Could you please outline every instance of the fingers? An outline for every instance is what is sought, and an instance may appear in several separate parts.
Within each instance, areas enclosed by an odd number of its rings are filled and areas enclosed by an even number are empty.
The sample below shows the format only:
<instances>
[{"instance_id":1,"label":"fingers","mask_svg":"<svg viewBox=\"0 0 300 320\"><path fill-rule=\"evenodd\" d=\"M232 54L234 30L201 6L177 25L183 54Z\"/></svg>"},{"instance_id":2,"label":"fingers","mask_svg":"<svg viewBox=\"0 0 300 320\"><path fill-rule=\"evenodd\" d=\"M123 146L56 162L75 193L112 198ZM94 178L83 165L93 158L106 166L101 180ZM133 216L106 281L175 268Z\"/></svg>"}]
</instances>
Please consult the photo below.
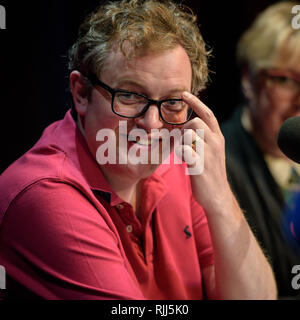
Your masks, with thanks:
<instances>
[{"instance_id":1,"label":"fingers","mask_svg":"<svg viewBox=\"0 0 300 320\"><path fill-rule=\"evenodd\" d=\"M204 130L197 129L197 133L191 129L187 129L182 137L181 143L175 148L175 152L178 158L183 160L187 164L187 168L188 168L186 173L189 175L199 175L203 173L204 167Z\"/></svg>"},{"instance_id":2,"label":"fingers","mask_svg":"<svg viewBox=\"0 0 300 320\"><path fill-rule=\"evenodd\" d=\"M197 129L195 133L195 131L191 129L186 129L181 139L181 142L180 147L184 148L184 149L186 153L188 150L188 154L193 157L200 154L204 147L204 130L200 129ZM185 158L184 160L187 162Z\"/></svg>"},{"instance_id":3,"label":"fingers","mask_svg":"<svg viewBox=\"0 0 300 320\"><path fill-rule=\"evenodd\" d=\"M193 148L201 141L199 140L203 140L204 143L204 130L202 129L195 129L197 130L189 129L185 129L182 138L182 142L181 140L182 145L188 145L192 147Z\"/></svg>"},{"instance_id":4,"label":"fingers","mask_svg":"<svg viewBox=\"0 0 300 320\"><path fill-rule=\"evenodd\" d=\"M199 118L203 120L203 121L211 131L218 133L220 132L220 128L218 122L213 113L208 107L195 96L190 93L185 91L182 95L183 100L190 105L191 109L192 108ZM204 128L202 129L206 129L208 128Z\"/></svg>"},{"instance_id":5,"label":"fingers","mask_svg":"<svg viewBox=\"0 0 300 320\"><path fill-rule=\"evenodd\" d=\"M198 117L195 118L191 120L181 127L181 129L183 133L183 135L185 131L192 130L197 131L197 129L203 130L208 133L208 132L212 131L211 130L207 124L201 119Z\"/></svg>"}]
</instances>

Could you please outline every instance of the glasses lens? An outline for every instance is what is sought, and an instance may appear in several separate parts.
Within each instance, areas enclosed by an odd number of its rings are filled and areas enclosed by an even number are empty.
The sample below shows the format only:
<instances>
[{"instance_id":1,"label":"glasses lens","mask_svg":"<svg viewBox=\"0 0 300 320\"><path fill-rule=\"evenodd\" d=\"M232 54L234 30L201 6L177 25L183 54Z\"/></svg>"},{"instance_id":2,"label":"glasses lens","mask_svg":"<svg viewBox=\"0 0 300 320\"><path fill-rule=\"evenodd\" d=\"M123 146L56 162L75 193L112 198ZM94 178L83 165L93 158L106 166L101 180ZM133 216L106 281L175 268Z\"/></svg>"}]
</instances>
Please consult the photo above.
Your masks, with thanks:
<instances>
[{"instance_id":1,"label":"glasses lens","mask_svg":"<svg viewBox=\"0 0 300 320\"><path fill-rule=\"evenodd\" d=\"M167 122L174 124L180 124L184 123L189 120L193 111L193 110L188 104L181 100L168 100L163 103L161 107L161 112L163 119Z\"/></svg>"},{"instance_id":2,"label":"glasses lens","mask_svg":"<svg viewBox=\"0 0 300 320\"><path fill-rule=\"evenodd\" d=\"M128 92L116 92L113 105L114 112L121 116L130 117L134 118L142 113L149 102L146 98L137 94L132 93ZM188 121L193 111L184 101L178 99L174 100L170 99L171 100L164 101L161 106L161 115L164 121L173 124L180 124L184 123Z\"/></svg>"},{"instance_id":3,"label":"glasses lens","mask_svg":"<svg viewBox=\"0 0 300 320\"><path fill-rule=\"evenodd\" d=\"M115 96L114 103L113 108L114 106L114 111L120 115L128 117L134 117L140 113L141 113L145 106L147 105L148 101L143 97L133 93L127 92L117 92Z\"/></svg>"}]
</instances>

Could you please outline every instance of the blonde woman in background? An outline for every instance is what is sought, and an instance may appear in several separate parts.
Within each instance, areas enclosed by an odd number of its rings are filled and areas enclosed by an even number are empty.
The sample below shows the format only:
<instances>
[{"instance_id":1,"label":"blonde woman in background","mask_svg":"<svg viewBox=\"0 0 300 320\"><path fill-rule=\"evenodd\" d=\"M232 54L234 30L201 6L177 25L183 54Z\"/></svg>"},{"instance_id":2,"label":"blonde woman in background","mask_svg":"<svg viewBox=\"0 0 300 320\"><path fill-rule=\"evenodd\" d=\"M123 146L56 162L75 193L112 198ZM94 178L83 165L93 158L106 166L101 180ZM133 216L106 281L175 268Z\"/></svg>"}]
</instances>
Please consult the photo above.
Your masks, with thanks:
<instances>
[{"instance_id":1,"label":"blonde woman in background","mask_svg":"<svg viewBox=\"0 0 300 320\"><path fill-rule=\"evenodd\" d=\"M299 191L300 181L300 165L286 158L277 146L277 137L279 129L284 120L293 116L300 115L300 30L293 29L292 24L293 15L291 10L299 2L281 2L269 7L259 15L250 27L242 36L237 47L237 57L241 70L241 77L242 87L246 100L245 104L238 109L230 120L223 124L222 129L226 142L227 169L230 182L249 223L272 264L278 284L279 298L300 298L299 293L291 287L291 282L294 276L291 272L293 266L300 264L300 258L298 249L288 237L289 232L285 232L285 207L293 208L293 197Z\"/></svg>"}]
</instances>

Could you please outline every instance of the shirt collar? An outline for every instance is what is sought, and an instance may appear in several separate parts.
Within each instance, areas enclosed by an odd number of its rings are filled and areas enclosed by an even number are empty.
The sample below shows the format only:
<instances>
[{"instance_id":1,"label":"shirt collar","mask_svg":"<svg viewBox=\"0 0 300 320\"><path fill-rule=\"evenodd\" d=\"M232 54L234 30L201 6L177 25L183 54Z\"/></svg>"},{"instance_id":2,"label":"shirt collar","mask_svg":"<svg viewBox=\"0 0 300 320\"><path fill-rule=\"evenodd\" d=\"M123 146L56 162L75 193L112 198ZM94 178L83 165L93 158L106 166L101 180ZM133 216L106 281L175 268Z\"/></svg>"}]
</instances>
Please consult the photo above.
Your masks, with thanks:
<instances>
[{"instance_id":1,"label":"shirt collar","mask_svg":"<svg viewBox=\"0 0 300 320\"><path fill-rule=\"evenodd\" d=\"M108 183L103 174L98 163L96 161L89 150L85 139L76 124L69 110L66 114L64 119L59 123L55 130L55 142L58 148L64 152L69 160L78 170L84 178L91 189L109 194L110 202L115 204L117 204L123 201L114 191Z\"/></svg>"}]
</instances>

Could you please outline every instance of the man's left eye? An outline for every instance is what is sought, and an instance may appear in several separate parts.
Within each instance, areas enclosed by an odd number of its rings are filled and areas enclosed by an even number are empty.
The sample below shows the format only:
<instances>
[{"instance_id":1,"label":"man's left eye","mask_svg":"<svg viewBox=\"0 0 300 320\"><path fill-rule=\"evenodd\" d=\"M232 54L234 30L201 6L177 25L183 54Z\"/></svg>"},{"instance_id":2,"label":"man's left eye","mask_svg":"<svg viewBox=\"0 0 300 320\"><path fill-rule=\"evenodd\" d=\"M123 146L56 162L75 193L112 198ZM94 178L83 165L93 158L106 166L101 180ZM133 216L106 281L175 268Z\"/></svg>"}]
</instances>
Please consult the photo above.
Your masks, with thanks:
<instances>
[{"instance_id":1,"label":"man's left eye","mask_svg":"<svg viewBox=\"0 0 300 320\"><path fill-rule=\"evenodd\" d=\"M173 106L180 106L182 103L182 101L173 100L169 100L167 103L168 105Z\"/></svg>"},{"instance_id":2,"label":"man's left eye","mask_svg":"<svg viewBox=\"0 0 300 320\"><path fill-rule=\"evenodd\" d=\"M178 111L182 109L183 107L184 109L185 103L184 105L183 101L179 100L180 101L174 100L170 100L163 103L163 107L168 109L171 110Z\"/></svg>"}]
</instances>

